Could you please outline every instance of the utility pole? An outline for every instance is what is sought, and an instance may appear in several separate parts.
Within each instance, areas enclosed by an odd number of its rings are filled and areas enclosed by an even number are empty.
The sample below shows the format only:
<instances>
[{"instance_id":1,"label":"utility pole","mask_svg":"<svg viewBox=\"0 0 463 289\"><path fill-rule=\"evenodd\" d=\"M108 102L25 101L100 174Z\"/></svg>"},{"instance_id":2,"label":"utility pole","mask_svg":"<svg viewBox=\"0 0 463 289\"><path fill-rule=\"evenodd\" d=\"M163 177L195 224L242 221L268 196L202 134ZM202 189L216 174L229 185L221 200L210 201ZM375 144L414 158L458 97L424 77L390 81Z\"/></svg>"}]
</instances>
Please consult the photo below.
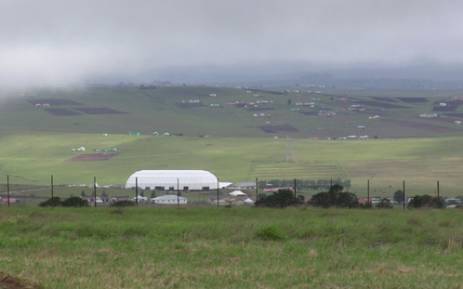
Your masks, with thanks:
<instances>
[{"instance_id":1,"label":"utility pole","mask_svg":"<svg viewBox=\"0 0 463 289\"><path fill-rule=\"evenodd\" d=\"M96 177L94 177L93 188L94 205L94 207L97 207L96 194L97 194L96 189Z\"/></svg>"},{"instance_id":2,"label":"utility pole","mask_svg":"<svg viewBox=\"0 0 463 289\"><path fill-rule=\"evenodd\" d=\"M7 206L10 207L10 179L8 174L7 177Z\"/></svg>"},{"instance_id":3,"label":"utility pole","mask_svg":"<svg viewBox=\"0 0 463 289\"><path fill-rule=\"evenodd\" d=\"M138 198L139 199L138 195L139 197L138 188L138 177L136 177L135 182L135 189L136 197L135 195L136 203L137 207L139 203L139 202Z\"/></svg>"},{"instance_id":4,"label":"utility pole","mask_svg":"<svg viewBox=\"0 0 463 289\"><path fill-rule=\"evenodd\" d=\"M51 176L51 180L50 178L51 184L50 182L51 190L51 199L55 198L54 197L54 178L52 174Z\"/></svg>"},{"instance_id":5,"label":"utility pole","mask_svg":"<svg viewBox=\"0 0 463 289\"><path fill-rule=\"evenodd\" d=\"M405 179L403 182L403 209L407 208L406 207L406 198L405 183Z\"/></svg>"}]
</instances>

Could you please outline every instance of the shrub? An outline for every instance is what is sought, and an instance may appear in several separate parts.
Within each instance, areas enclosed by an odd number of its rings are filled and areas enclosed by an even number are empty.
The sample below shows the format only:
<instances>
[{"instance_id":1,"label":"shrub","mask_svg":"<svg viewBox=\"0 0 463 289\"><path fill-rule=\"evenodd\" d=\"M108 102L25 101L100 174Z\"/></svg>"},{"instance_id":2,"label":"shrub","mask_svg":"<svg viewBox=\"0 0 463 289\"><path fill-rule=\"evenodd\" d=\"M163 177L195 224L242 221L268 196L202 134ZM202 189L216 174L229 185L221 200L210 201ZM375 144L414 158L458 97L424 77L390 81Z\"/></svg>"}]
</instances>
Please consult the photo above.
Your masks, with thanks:
<instances>
[{"instance_id":1,"label":"shrub","mask_svg":"<svg viewBox=\"0 0 463 289\"><path fill-rule=\"evenodd\" d=\"M268 240L275 241L282 240L285 238L284 235L277 227L273 226L268 226L257 231L256 236L261 239L264 240Z\"/></svg>"},{"instance_id":2,"label":"shrub","mask_svg":"<svg viewBox=\"0 0 463 289\"><path fill-rule=\"evenodd\" d=\"M346 208L358 207L359 203L357 198L355 194L348 192L343 192L343 186L335 185L330 188L330 191L326 192L322 192L314 195L309 202L312 206L328 208L329 207L348 207Z\"/></svg>"},{"instance_id":3,"label":"shrub","mask_svg":"<svg viewBox=\"0 0 463 289\"><path fill-rule=\"evenodd\" d=\"M114 202L111 205L111 207L130 207L135 206L135 202L128 200L122 200Z\"/></svg>"},{"instance_id":4,"label":"shrub","mask_svg":"<svg viewBox=\"0 0 463 289\"><path fill-rule=\"evenodd\" d=\"M388 209L389 208L393 208L393 206L390 200L386 198L384 198L375 206L378 208L384 208Z\"/></svg>"},{"instance_id":5,"label":"shrub","mask_svg":"<svg viewBox=\"0 0 463 289\"><path fill-rule=\"evenodd\" d=\"M57 207L62 205L61 199L58 197L53 197L45 201L40 203L39 206L42 207Z\"/></svg>"},{"instance_id":6,"label":"shrub","mask_svg":"<svg viewBox=\"0 0 463 289\"><path fill-rule=\"evenodd\" d=\"M289 190L279 190L279 191L268 196L266 195L260 195L258 199L255 204L258 207L267 207L282 208L290 206L300 205L304 203L304 197L302 196L295 197L293 191Z\"/></svg>"},{"instance_id":7,"label":"shrub","mask_svg":"<svg viewBox=\"0 0 463 289\"><path fill-rule=\"evenodd\" d=\"M62 206L65 207L87 207L89 206L88 201L79 197L70 197L62 202Z\"/></svg>"},{"instance_id":8,"label":"shrub","mask_svg":"<svg viewBox=\"0 0 463 289\"><path fill-rule=\"evenodd\" d=\"M423 195L421 196L416 196L412 198L408 204L408 207L411 208L444 208L445 204L444 205L444 200L441 198L433 197L429 195Z\"/></svg>"},{"instance_id":9,"label":"shrub","mask_svg":"<svg viewBox=\"0 0 463 289\"><path fill-rule=\"evenodd\" d=\"M404 195L403 191L399 190L397 191L393 194L393 200L398 203L403 203Z\"/></svg>"}]
</instances>

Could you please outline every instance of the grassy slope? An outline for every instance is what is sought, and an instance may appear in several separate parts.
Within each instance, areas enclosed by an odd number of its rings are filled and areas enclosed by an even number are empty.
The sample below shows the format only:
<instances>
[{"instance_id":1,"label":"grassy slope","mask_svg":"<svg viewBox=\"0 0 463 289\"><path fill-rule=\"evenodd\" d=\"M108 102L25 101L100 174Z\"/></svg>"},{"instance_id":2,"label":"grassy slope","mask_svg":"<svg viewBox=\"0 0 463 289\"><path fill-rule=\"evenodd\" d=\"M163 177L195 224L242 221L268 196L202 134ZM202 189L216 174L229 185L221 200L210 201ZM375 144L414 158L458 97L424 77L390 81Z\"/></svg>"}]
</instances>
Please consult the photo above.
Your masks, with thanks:
<instances>
[{"instance_id":1,"label":"grassy slope","mask_svg":"<svg viewBox=\"0 0 463 289\"><path fill-rule=\"evenodd\" d=\"M411 289L462 288L463 247L461 211L386 211L291 209L282 210L238 209L219 210L213 209L162 210L136 209L117 212L107 209L63 210L16 209L0 211L0 271L41 283L46 288L66 289L71 288L215 288L403 288Z\"/></svg>"},{"instance_id":2,"label":"grassy slope","mask_svg":"<svg viewBox=\"0 0 463 289\"><path fill-rule=\"evenodd\" d=\"M288 179L348 178L354 181L354 190L363 191L367 177L372 180L372 188L374 193L385 192L390 193L401 186L402 178L408 181L410 194L414 191L433 193L435 181L441 179L443 193L456 194L462 186L460 175L463 170L463 154L460 149L463 145L463 138L412 139L357 141L325 141L301 139L232 138L131 137L123 135L112 135L108 137L92 134L38 134L34 135L16 135L0 138L0 175L10 174L14 176L13 183L46 184L51 173L55 174L56 182L72 184L90 183L93 176L97 176L100 184L122 184L133 171L141 169L205 169L213 171L223 180L236 181L253 180L256 176L262 179L283 178ZM98 148L117 146L122 152L110 161L91 162L72 162L68 160L74 155L70 148L85 145L89 151Z\"/></svg>"},{"instance_id":3,"label":"grassy slope","mask_svg":"<svg viewBox=\"0 0 463 289\"><path fill-rule=\"evenodd\" d=\"M0 103L0 133L6 134L31 131L38 132L95 133L111 132L117 134L124 134L134 130L149 134L155 131L168 131L193 136L201 134L223 137L272 137L258 128L269 121L273 124L291 124L300 132L280 132L276 135L284 136L301 137L314 136L324 138L345 136L354 134L387 137L421 136L422 137L460 135L463 129L449 121L422 119L417 117L420 113L431 112L434 99L429 99L427 103L411 104L396 102L407 108L382 110L377 107L369 107L368 112L360 113L349 112L347 108L357 100L372 100L371 95L378 95L382 92L357 92L333 91L338 96L352 95L352 99L344 100L340 97L310 93L276 95L267 93L254 94L238 89L203 87L165 87L161 88L141 90L137 88L95 88L68 90L47 90L31 92L27 98L20 98ZM30 98L62 98L74 100L87 106L110 107L128 113L121 115L105 115L53 116L27 102ZM255 102L259 100L271 100L274 110L265 112L272 115L269 117L253 117L254 112L227 104L236 101ZM312 111L326 110L335 111L339 114L335 117L307 116L292 110L301 108L294 105L298 102L316 102L316 108ZM391 92L389 96L424 96L449 97L462 95L460 92ZM191 99L201 99L206 106L198 108L179 108L175 103ZM379 114L384 118L379 120L369 120L368 115ZM210 108L208 104L222 104L224 108ZM402 125L396 121L409 120L413 124ZM358 125L365 125L366 129L357 129ZM210 93L216 93L218 97L210 97ZM292 105L288 106L287 100L292 99Z\"/></svg>"}]
</instances>

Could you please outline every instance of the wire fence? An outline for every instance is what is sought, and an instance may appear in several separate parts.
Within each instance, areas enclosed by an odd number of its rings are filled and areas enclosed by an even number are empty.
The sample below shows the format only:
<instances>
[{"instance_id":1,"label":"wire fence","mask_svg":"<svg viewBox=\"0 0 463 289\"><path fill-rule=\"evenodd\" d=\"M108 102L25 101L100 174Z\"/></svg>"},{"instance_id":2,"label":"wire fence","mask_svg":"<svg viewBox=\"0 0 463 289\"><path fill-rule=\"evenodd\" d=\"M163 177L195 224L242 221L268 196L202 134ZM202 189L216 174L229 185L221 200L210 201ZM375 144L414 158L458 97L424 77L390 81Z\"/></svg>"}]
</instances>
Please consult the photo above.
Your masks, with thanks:
<instances>
[{"instance_id":1,"label":"wire fence","mask_svg":"<svg viewBox=\"0 0 463 289\"><path fill-rule=\"evenodd\" d=\"M183 190L179 185L163 189L142 188L137 185L132 188L126 188L126 184L118 184L107 186L98 186L96 177L92 179L92 184L84 184L76 185L55 183L54 177L50 176L49 184L24 184L24 178L9 176L4 176L4 182L0 183L0 206L24 206L37 205L54 197L62 199L77 197L87 201L90 206L99 207L108 207L123 201L129 201L141 207L176 206L182 207L233 206L252 206L260 197L274 193L280 190L291 190L295 195L303 198L306 202L316 193L330 190L334 185L343 186L346 190L350 190L350 181L339 179L322 180L294 179L257 179L253 182L248 182L244 185L236 184L223 188L218 187L201 190ZM379 203L386 198L395 207L404 207L414 195L419 195L408 189L406 181L399 181L385 190L383 185L378 189L371 180L366 180L364 188L356 192L360 204L372 204ZM431 190L433 196L444 199L447 205L456 206L463 206L463 196L449 195L442 191L442 185L441 181L436 181L435 188ZM182 183L180 179L178 183Z\"/></svg>"}]
</instances>

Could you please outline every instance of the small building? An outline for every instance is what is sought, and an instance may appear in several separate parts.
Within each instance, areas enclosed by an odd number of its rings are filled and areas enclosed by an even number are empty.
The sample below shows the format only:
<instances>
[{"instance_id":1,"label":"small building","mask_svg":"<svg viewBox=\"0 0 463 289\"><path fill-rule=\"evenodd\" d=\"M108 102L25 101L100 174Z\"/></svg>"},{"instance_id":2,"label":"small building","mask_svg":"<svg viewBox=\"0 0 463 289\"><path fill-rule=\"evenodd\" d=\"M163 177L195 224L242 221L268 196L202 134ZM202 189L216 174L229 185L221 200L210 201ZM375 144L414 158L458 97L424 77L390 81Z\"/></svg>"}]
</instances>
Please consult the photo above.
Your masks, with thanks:
<instances>
[{"instance_id":1,"label":"small building","mask_svg":"<svg viewBox=\"0 0 463 289\"><path fill-rule=\"evenodd\" d=\"M251 181L247 181L249 182L242 182L234 183L228 187L228 189L235 190L255 190L256 186L256 183ZM279 138L277 137L276 137L277 139Z\"/></svg>"},{"instance_id":2,"label":"small building","mask_svg":"<svg viewBox=\"0 0 463 289\"><path fill-rule=\"evenodd\" d=\"M186 197L179 196L170 194L169 195L165 195L157 197L151 199L151 202L157 205L186 205L188 201Z\"/></svg>"}]
</instances>

